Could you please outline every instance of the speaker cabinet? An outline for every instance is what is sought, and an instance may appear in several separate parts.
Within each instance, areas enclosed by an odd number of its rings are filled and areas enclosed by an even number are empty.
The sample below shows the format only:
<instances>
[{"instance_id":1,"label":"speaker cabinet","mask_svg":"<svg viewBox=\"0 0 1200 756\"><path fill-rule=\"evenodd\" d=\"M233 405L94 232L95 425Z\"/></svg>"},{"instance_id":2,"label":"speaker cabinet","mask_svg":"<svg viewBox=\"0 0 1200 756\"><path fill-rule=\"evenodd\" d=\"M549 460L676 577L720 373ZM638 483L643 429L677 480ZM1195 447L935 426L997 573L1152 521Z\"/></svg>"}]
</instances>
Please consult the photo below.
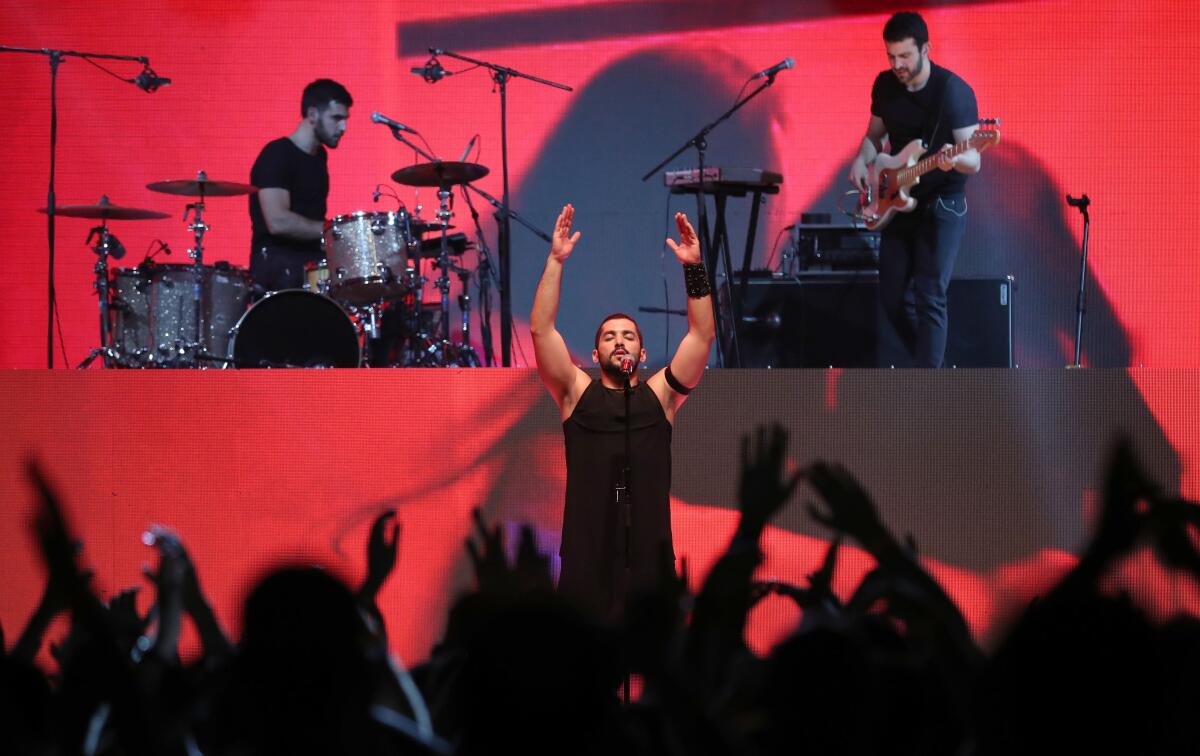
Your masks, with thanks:
<instances>
[{"instance_id":1,"label":"speaker cabinet","mask_svg":"<svg viewBox=\"0 0 1200 756\"><path fill-rule=\"evenodd\" d=\"M876 271L813 272L789 279L757 278L748 282L746 300L742 308L739 342L743 367L871 367L906 366L907 358L897 336L883 314L878 299L878 279ZM1012 367L1012 278L952 279L948 294L949 326L945 367Z\"/></svg>"}]
</instances>

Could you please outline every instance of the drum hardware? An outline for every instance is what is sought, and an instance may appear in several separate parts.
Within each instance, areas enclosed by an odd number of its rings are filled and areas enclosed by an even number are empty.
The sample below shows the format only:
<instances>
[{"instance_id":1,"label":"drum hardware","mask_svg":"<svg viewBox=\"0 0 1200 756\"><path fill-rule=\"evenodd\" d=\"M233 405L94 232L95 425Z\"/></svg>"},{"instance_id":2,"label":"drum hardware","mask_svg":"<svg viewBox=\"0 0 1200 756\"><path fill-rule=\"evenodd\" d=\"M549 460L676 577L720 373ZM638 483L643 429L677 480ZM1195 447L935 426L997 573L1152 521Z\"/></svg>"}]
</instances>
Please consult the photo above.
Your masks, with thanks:
<instances>
[{"instance_id":1,"label":"drum hardware","mask_svg":"<svg viewBox=\"0 0 1200 756\"><path fill-rule=\"evenodd\" d=\"M110 313L111 304L109 286L108 258L121 259L125 254L125 249L116 236L110 232L107 224L109 220L151 220L169 218L169 214L153 210L113 205L106 195L102 195L95 205L71 205L54 207L54 214L69 217L100 219L101 225L91 228L84 244L91 244L93 239L98 239L92 251L98 256L94 267L95 279L93 286L99 298L100 342L76 368L81 369L87 368L98 357L104 356L104 364L111 367L120 363L124 356L113 346ZM40 208L39 212L48 213L48 208Z\"/></svg>"},{"instance_id":2,"label":"drum hardware","mask_svg":"<svg viewBox=\"0 0 1200 756\"><path fill-rule=\"evenodd\" d=\"M205 198L239 196L256 192L257 188L251 185L234 182L210 180L204 170L199 170L195 179L169 180L149 183L146 187L152 191L178 196L197 197L196 201L186 205L182 219L193 236L193 247L187 251L192 260L193 330L190 341L178 335L171 344L156 344L157 355L152 354L152 359L162 358L161 365L171 367L198 367L198 362L224 362L223 354L205 351L205 345L213 342L214 334L203 332L210 327L206 322L203 300L203 288L206 280L206 267L203 262L204 250L203 242L205 234L212 228L204 221Z\"/></svg>"},{"instance_id":3,"label":"drum hardware","mask_svg":"<svg viewBox=\"0 0 1200 756\"><path fill-rule=\"evenodd\" d=\"M469 273L451 263L450 221L454 214L451 205L453 186L470 182L486 176L490 170L480 164L449 161L435 161L405 167L394 172L391 178L399 183L411 186L436 186L439 203L435 216L438 221L436 267L441 271L434 283L440 294L440 322L435 336L418 330L413 334L422 348L409 351L424 365L429 361L439 366L478 366L478 357L469 341L469 308L470 299L467 293L467 278L463 278L463 295L458 298L463 319L461 344L451 341L450 290L450 272L462 272ZM427 242L418 244L418 254L425 251Z\"/></svg>"},{"instance_id":4,"label":"drum hardware","mask_svg":"<svg viewBox=\"0 0 1200 756\"><path fill-rule=\"evenodd\" d=\"M301 288L325 295L329 295L330 277L326 258L313 261L305 264L305 282Z\"/></svg>"}]
</instances>

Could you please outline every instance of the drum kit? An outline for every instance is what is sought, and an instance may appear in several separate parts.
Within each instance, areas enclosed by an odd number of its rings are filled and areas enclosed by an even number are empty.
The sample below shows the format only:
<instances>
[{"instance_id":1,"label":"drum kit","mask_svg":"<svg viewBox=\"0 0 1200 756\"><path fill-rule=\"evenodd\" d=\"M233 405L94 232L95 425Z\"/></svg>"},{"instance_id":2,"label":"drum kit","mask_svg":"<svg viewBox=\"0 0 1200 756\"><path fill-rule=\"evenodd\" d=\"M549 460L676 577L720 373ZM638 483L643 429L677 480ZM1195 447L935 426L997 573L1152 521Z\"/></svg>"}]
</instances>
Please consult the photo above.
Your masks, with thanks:
<instances>
[{"instance_id":1,"label":"drum kit","mask_svg":"<svg viewBox=\"0 0 1200 756\"><path fill-rule=\"evenodd\" d=\"M255 285L248 271L223 262L204 264L204 236L211 229L204 219L206 198L242 196L258 191L253 185L209 179L203 170L195 178L148 183L150 191L191 198L182 215L193 240L188 263L164 264L149 255L136 267L110 267L109 260L122 258L125 250L109 228L109 222L164 219L170 215L159 211L114 205L103 195L95 205L57 206L56 215L100 220L87 239L97 257L94 287L99 297L100 343L78 367L86 368L99 356L111 368L312 367L477 367L481 362L470 342L468 282L472 273L455 262L471 245L464 234L452 234L452 188L485 177L489 169L477 163L440 161L408 166L391 174L396 183L417 187L436 187L439 203L435 221L426 221L402 208L394 212L355 212L328 220L322 241L325 257L307 266L303 288L267 292L255 302ZM458 327L451 320L451 274L461 281ZM434 271L433 286L439 293L437 308L426 308L423 293Z\"/></svg>"}]
</instances>

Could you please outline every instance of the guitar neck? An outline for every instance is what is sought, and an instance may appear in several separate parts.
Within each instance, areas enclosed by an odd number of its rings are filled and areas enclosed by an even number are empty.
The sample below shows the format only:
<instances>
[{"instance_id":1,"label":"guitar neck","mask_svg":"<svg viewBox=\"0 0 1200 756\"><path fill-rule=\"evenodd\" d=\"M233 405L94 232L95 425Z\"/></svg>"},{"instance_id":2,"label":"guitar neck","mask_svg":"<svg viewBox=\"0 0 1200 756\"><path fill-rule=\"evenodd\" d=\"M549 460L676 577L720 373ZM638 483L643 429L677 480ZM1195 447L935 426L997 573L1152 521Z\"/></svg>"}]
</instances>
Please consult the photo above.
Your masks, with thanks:
<instances>
[{"instance_id":1,"label":"guitar neck","mask_svg":"<svg viewBox=\"0 0 1200 756\"><path fill-rule=\"evenodd\" d=\"M937 167L939 152L922 159L912 166L900 169L897 174L901 185L909 185L913 183L921 176ZM962 142L957 143L947 151L951 159L971 149L980 148L974 136Z\"/></svg>"}]
</instances>

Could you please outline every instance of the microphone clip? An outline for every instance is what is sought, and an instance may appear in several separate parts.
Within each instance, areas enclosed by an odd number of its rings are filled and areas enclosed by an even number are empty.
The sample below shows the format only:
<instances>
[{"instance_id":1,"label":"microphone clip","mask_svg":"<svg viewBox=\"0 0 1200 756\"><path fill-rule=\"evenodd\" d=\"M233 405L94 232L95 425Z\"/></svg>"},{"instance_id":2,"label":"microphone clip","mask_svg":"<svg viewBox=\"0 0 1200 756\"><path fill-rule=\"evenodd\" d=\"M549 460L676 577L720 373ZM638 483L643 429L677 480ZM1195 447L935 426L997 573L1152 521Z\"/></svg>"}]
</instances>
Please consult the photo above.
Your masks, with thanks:
<instances>
[{"instance_id":1,"label":"microphone clip","mask_svg":"<svg viewBox=\"0 0 1200 756\"><path fill-rule=\"evenodd\" d=\"M159 77L155 71L146 62L143 69L135 78L126 80L146 92L151 93L156 91L162 86L169 85L172 79Z\"/></svg>"}]
</instances>

